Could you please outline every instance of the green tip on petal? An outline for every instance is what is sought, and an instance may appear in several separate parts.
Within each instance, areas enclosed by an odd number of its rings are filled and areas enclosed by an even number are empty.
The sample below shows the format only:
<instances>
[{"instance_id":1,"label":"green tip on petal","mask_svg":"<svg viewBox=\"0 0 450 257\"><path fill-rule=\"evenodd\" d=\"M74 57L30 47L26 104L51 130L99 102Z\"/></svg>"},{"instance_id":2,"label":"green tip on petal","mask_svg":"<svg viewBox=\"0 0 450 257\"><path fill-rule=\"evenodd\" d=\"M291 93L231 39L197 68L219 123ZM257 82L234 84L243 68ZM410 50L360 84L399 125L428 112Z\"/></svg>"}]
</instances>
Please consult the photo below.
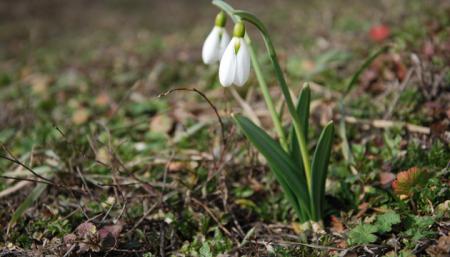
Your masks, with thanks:
<instances>
[{"instance_id":1,"label":"green tip on petal","mask_svg":"<svg viewBox=\"0 0 450 257\"><path fill-rule=\"evenodd\" d=\"M215 25L219 27L225 27L227 19L227 17L223 11L222 11L218 13L215 20Z\"/></svg>"},{"instance_id":2,"label":"green tip on petal","mask_svg":"<svg viewBox=\"0 0 450 257\"><path fill-rule=\"evenodd\" d=\"M235 48L234 51L235 49L235 54L237 54L240 48L240 41L238 40L236 40L234 48Z\"/></svg>"},{"instance_id":3,"label":"green tip on petal","mask_svg":"<svg viewBox=\"0 0 450 257\"><path fill-rule=\"evenodd\" d=\"M240 38L244 37L245 33L245 27L243 23L244 22L239 22L235 24L233 34L235 37L239 37Z\"/></svg>"}]
</instances>

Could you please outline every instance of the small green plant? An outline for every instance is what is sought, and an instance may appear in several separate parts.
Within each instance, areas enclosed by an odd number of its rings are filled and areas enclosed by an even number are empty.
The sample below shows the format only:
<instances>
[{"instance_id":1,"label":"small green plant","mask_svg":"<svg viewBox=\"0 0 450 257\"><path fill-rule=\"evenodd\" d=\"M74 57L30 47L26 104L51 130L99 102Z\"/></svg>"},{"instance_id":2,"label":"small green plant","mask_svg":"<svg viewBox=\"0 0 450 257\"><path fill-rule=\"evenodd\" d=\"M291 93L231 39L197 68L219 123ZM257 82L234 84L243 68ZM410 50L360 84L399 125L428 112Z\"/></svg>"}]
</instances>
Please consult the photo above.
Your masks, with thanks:
<instances>
[{"instance_id":1,"label":"small green plant","mask_svg":"<svg viewBox=\"0 0 450 257\"><path fill-rule=\"evenodd\" d=\"M377 230L376 226L369 224L359 224L349 232L348 239L348 241L350 245L363 244L373 243L377 240L377 236L374 234L378 231Z\"/></svg>"},{"instance_id":2,"label":"small green plant","mask_svg":"<svg viewBox=\"0 0 450 257\"><path fill-rule=\"evenodd\" d=\"M401 234L409 239L410 237L410 241L405 243L409 243L411 247L423 238L431 236L436 233L430 230L431 226L434 224L435 220L433 217L429 216L415 216L411 215L410 217L409 215L408 225L408 229Z\"/></svg>"},{"instance_id":3,"label":"small green plant","mask_svg":"<svg viewBox=\"0 0 450 257\"><path fill-rule=\"evenodd\" d=\"M401 222L400 215L392 211L390 211L378 216L374 224L359 224L349 232L348 237L348 241L350 245L365 244L374 243L378 238L376 233L381 234L389 232L392 230L392 226Z\"/></svg>"},{"instance_id":4,"label":"small green plant","mask_svg":"<svg viewBox=\"0 0 450 257\"><path fill-rule=\"evenodd\" d=\"M203 60L207 65L220 60L219 73L219 79L222 85L226 87L233 85L242 86L247 82L252 64L264 98L278 136L278 142L249 119L240 115L234 115L234 119L246 136L266 159L277 180L281 185L288 200L298 216L299 220L304 223L312 221L316 224L321 224L323 215L325 183L334 133L334 127L332 121L324 128L318 140L314 154L311 160L307 142L309 113L311 93L308 85L304 86L295 105L293 101L287 84L278 61L277 55L267 29L259 19L249 12L234 9L224 1L216 0L211 2L222 10L217 16L214 28L206 40L203 49ZM273 100L270 94L262 73L251 40L246 32L244 22L254 25L262 35L282 93L292 122L288 131L285 130L281 121L281 115L275 109ZM224 13L228 14L235 23L233 37L230 42L224 28L226 20ZM229 45L224 48L225 41Z\"/></svg>"}]
</instances>

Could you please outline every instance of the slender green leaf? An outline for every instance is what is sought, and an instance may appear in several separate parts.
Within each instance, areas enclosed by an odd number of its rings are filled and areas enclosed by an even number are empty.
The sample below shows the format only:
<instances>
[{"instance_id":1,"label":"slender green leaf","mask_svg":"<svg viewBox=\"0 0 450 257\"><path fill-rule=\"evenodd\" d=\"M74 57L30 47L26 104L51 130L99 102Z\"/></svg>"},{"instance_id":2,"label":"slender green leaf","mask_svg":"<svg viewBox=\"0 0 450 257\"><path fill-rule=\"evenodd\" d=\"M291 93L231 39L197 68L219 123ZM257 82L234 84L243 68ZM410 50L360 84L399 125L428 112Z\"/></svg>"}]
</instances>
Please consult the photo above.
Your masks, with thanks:
<instances>
[{"instance_id":1,"label":"slender green leaf","mask_svg":"<svg viewBox=\"0 0 450 257\"><path fill-rule=\"evenodd\" d=\"M367 69L369 65L373 62L373 60L377 57L382 53L388 49L388 46L383 46L368 57L365 61L360 67L354 74L350 80L346 87L346 91L344 92L344 96L348 94L356 83L359 77L365 69Z\"/></svg>"},{"instance_id":2,"label":"slender green leaf","mask_svg":"<svg viewBox=\"0 0 450 257\"><path fill-rule=\"evenodd\" d=\"M18 221L23 215L34 203L34 202L38 200L40 196L45 190L47 188L48 184L40 183L35 186L35 187L30 193L27 197L19 206L14 212L8 224L9 228L15 225ZM45 173L50 171L50 168L46 166L41 166L43 167L38 167L34 169L37 173ZM51 173L48 177L52 177Z\"/></svg>"},{"instance_id":3,"label":"slender green leaf","mask_svg":"<svg viewBox=\"0 0 450 257\"><path fill-rule=\"evenodd\" d=\"M353 156L351 147L348 140L346 130L345 115L345 106L343 101L341 100L338 105L341 116L342 117L339 122L338 133L341 138L342 142L342 146L341 147L344 158L349 165L350 163L350 165L354 163L354 158Z\"/></svg>"},{"instance_id":4,"label":"slender green leaf","mask_svg":"<svg viewBox=\"0 0 450 257\"><path fill-rule=\"evenodd\" d=\"M312 162L312 188L313 204L315 208L315 212L316 216L315 219L320 220L322 216L324 202L325 184L330 156L332 146L332 142L334 135L334 126L331 121L323 130L318 141Z\"/></svg>"},{"instance_id":5,"label":"slender green leaf","mask_svg":"<svg viewBox=\"0 0 450 257\"><path fill-rule=\"evenodd\" d=\"M310 106L311 93L308 84L301 91L298 100L296 108L297 113L298 113L305 138L307 143L308 134ZM290 135L291 142L290 143L290 150L292 158L297 161L298 165L301 165L303 170L303 166L302 161L297 158L300 156L300 148L299 143L295 134L294 128L295 127L291 126Z\"/></svg>"},{"instance_id":6,"label":"slender green leaf","mask_svg":"<svg viewBox=\"0 0 450 257\"><path fill-rule=\"evenodd\" d=\"M305 211L310 214L309 210L310 204L309 195L305 178L298 175L298 171L295 164L277 142L270 137L267 133L250 121L249 119L242 116L235 116L234 118L246 136L266 159L270 167L274 173L277 179L283 188L291 203L298 213L299 217L305 218L307 217L302 217Z\"/></svg>"},{"instance_id":7,"label":"slender green leaf","mask_svg":"<svg viewBox=\"0 0 450 257\"><path fill-rule=\"evenodd\" d=\"M47 188L48 184L40 183L42 184L37 184L27 197L14 212L9 222L9 227L14 226L17 222L23 215L26 211L28 209L29 209L40 196L44 191Z\"/></svg>"},{"instance_id":8,"label":"slender green leaf","mask_svg":"<svg viewBox=\"0 0 450 257\"><path fill-rule=\"evenodd\" d=\"M308 190L310 193L312 186L311 164L310 161L309 154L306 143L301 126L301 122L291 97L289 89L283 74L283 72L279 63L276 52L269 34L266 28L262 22L254 15L248 12L239 10L233 12L234 15L240 16L242 20L246 21L256 26L261 33L263 37L271 62L274 68L275 73L276 77L280 84L280 88L283 94L287 106L293 122L296 136L300 146L300 151L305 171L306 178Z\"/></svg>"}]
</instances>

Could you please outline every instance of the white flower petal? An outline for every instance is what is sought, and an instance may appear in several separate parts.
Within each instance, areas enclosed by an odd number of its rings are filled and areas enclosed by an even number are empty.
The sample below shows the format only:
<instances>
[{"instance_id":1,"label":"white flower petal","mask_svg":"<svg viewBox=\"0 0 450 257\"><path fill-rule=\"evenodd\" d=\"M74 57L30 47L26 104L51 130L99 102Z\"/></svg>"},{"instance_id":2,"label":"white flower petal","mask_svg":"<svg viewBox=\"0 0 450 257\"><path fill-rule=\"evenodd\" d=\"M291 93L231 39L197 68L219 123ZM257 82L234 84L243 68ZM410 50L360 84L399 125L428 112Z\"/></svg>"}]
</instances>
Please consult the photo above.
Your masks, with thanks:
<instances>
[{"instance_id":1,"label":"white flower petal","mask_svg":"<svg viewBox=\"0 0 450 257\"><path fill-rule=\"evenodd\" d=\"M240 47L237 54L237 65L235 77L233 83L238 86L243 86L247 81L249 77L250 71L250 57L247 44L243 38L239 38L240 42Z\"/></svg>"},{"instance_id":2,"label":"white flower petal","mask_svg":"<svg viewBox=\"0 0 450 257\"><path fill-rule=\"evenodd\" d=\"M202 58L204 63L207 64L211 64L215 62L219 61L220 57L218 51L220 51L220 32L221 32L220 28L216 27L214 27L206 39L203 45L202 52Z\"/></svg>"},{"instance_id":3,"label":"white flower petal","mask_svg":"<svg viewBox=\"0 0 450 257\"><path fill-rule=\"evenodd\" d=\"M235 40L237 40L237 38L233 38L229 44L228 45L222 57L220 62L219 73L219 79L221 84L226 87L232 85L235 77L236 69L236 65L237 57L235 53Z\"/></svg>"},{"instance_id":4,"label":"white flower petal","mask_svg":"<svg viewBox=\"0 0 450 257\"><path fill-rule=\"evenodd\" d=\"M219 56L220 54L219 59L223 56L224 51L225 53L226 48L228 45L230 41L230 37L225 29L226 28L222 28L222 35L220 39L220 42L219 49L220 47Z\"/></svg>"}]
</instances>

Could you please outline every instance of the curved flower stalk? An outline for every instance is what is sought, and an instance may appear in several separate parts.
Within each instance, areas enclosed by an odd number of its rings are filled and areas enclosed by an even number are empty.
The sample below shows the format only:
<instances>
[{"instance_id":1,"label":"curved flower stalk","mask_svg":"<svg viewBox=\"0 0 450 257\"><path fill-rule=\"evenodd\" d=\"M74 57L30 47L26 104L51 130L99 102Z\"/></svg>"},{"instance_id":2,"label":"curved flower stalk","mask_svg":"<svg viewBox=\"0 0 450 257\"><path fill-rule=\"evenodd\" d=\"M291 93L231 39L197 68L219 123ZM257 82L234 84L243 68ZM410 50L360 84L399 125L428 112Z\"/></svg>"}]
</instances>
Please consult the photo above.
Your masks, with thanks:
<instances>
[{"instance_id":1,"label":"curved flower stalk","mask_svg":"<svg viewBox=\"0 0 450 257\"><path fill-rule=\"evenodd\" d=\"M212 64L220 61L221 58L230 40L230 38L225 28L226 20L226 16L224 12L220 12L216 17L215 26L207 37L203 45L202 52L202 59L205 64Z\"/></svg>"},{"instance_id":2,"label":"curved flower stalk","mask_svg":"<svg viewBox=\"0 0 450 257\"><path fill-rule=\"evenodd\" d=\"M219 73L219 79L222 85L226 87L233 85L242 86L246 83L249 77L250 71L250 57L247 44L244 39L245 32L245 28L242 22L240 22L235 25L233 38L227 47L224 53L220 62Z\"/></svg>"},{"instance_id":3,"label":"curved flower stalk","mask_svg":"<svg viewBox=\"0 0 450 257\"><path fill-rule=\"evenodd\" d=\"M248 12L235 10L222 0L213 0L213 3L227 13L238 25L242 22L247 22L253 25L261 32L282 93L286 102L292 122L289 134L289 140L280 140L280 143L271 138L265 131L246 118L239 115L233 116L236 122L250 141L267 160L270 167L301 222L308 224L312 222L313 228L320 224L323 218L323 212L325 188L325 184L334 134L334 126L331 121L323 130L319 138L312 159L307 146L308 125L310 101L310 90L307 84L302 88L296 106L292 99L285 79L278 61L276 52L267 30L261 21ZM221 70L223 62L228 67L238 67L229 64L236 64L238 51L241 46L233 39L231 44L233 48L228 46L221 62ZM281 123L279 118L269 106L273 101L268 93L267 85L260 86L267 102L279 135L285 133L279 129ZM235 83L236 77L233 73L224 71L228 76L224 76L223 84L227 86ZM228 49L235 50L235 58L228 57ZM256 71L258 66L251 58Z\"/></svg>"},{"instance_id":4,"label":"curved flower stalk","mask_svg":"<svg viewBox=\"0 0 450 257\"><path fill-rule=\"evenodd\" d=\"M275 130L278 136L279 141L284 150L288 149L287 137L281 122L281 118L275 108L274 102L270 95L267 83L263 75L262 70L257 59L256 51L252 45L252 42L247 33L244 38L247 43L248 48L250 53L251 65L252 65L260 88L265 102L273 122ZM236 23L241 20L239 16L233 15L234 9L224 1L219 0L211 2L215 5L222 9L226 14L230 16L232 20Z\"/></svg>"}]
</instances>

